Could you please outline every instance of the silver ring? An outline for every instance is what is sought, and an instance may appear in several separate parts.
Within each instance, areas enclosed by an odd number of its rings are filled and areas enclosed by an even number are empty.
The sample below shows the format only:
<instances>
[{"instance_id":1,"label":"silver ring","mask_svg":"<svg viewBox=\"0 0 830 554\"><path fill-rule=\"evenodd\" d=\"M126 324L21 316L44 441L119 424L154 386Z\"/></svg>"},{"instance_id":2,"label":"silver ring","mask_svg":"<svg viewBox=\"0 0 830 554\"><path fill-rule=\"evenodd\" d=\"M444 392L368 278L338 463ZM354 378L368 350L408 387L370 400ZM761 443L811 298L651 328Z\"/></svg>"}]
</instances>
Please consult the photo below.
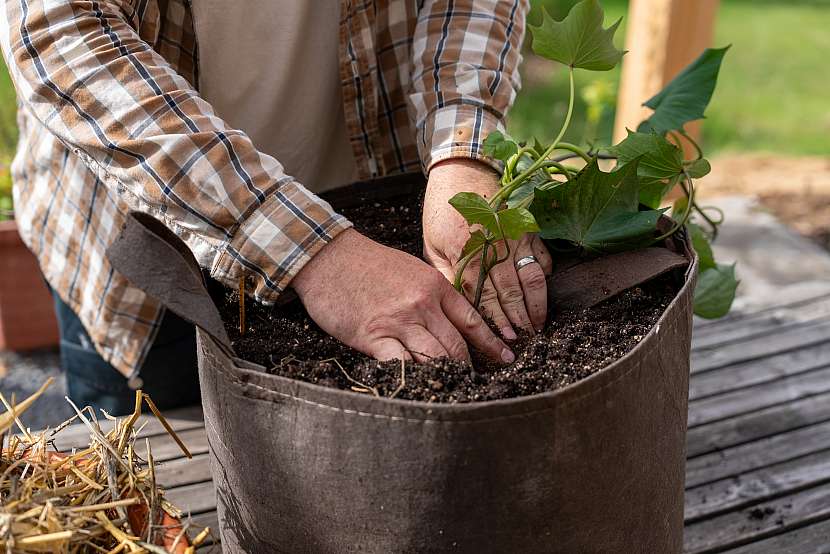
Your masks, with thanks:
<instances>
[{"instance_id":1,"label":"silver ring","mask_svg":"<svg viewBox=\"0 0 830 554\"><path fill-rule=\"evenodd\" d=\"M518 270L527 265L534 263L539 263L535 256L529 255L531 256L526 256L521 258L517 260L515 265L517 270Z\"/></svg>"}]
</instances>

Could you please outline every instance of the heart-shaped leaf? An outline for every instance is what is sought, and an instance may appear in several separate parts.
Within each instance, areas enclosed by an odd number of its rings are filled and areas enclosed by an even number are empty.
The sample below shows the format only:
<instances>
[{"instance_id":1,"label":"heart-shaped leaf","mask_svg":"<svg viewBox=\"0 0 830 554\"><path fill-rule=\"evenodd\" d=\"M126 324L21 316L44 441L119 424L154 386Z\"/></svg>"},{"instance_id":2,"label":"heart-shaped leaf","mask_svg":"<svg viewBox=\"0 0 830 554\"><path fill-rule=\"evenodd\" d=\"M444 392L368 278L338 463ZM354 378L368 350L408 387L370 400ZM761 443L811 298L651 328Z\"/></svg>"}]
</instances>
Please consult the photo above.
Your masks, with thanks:
<instances>
[{"instance_id":1,"label":"heart-shaped leaf","mask_svg":"<svg viewBox=\"0 0 830 554\"><path fill-rule=\"evenodd\" d=\"M483 197L475 193L469 192L461 192L452 197L449 202L465 219L471 225L479 224L491 231L498 228L495 211Z\"/></svg>"},{"instance_id":2,"label":"heart-shaped leaf","mask_svg":"<svg viewBox=\"0 0 830 554\"><path fill-rule=\"evenodd\" d=\"M697 253L699 258L699 271L703 272L711 268L716 267L712 249L708 239L701 227L694 223L688 222L686 226L694 249Z\"/></svg>"},{"instance_id":3,"label":"heart-shaped leaf","mask_svg":"<svg viewBox=\"0 0 830 554\"><path fill-rule=\"evenodd\" d=\"M681 150L657 133L645 133L633 132L629 130L627 138L620 143L612 147L611 151L618 156L618 168L639 158L638 173L644 186L659 181L670 179L682 173L683 169L683 158Z\"/></svg>"},{"instance_id":4,"label":"heart-shaped leaf","mask_svg":"<svg viewBox=\"0 0 830 554\"><path fill-rule=\"evenodd\" d=\"M484 155L505 162L512 156L518 152L518 144L508 137L498 131L493 131L487 136L482 145Z\"/></svg>"},{"instance_id":5,"label":"heart-shaped leaf","mask_svg":"<svg viewBox=\"0 0 830 554\"><path fill-rule=\"evenodd\" d=\"M534 217L529 210L522 208L508 208L498 212L498 217L505 237L514 240L518 240L528 233L538 232L539 228Z\"/></svg>"},{"instance_id":6,"label":"heart-shaped leaf","mask_svg":"<svg viewBox=\"0 0 830 554\"><path fill-rule=\"evenodd\" d=\"M693 305L695 314L706 319L714 319L722 317L727 314L734 300L736 290L739 283L735 276L735 265L728 266L724 265L718 265L701 272L694 293Z\"/></svg>"},{"instance_id":7,"label":"heart-shaped leaf","mask_svg":"<svg viewBox=\"0 0 830 554\"><path fill-rule=\"evenodd\" d=\"M533 37L532 47L535 53L548 59L560 62L571 67L599 71L609 70L617 65L625 52L617 49L613 42L614 35L621 21L621 18L607 29L603 29L604 13L598 0L582 0L576 4L561 22L554 20L547 11L543 9L543 19L540 26L531 26Z\"/></svg>"},{"instance_id":8,"label":"heart-shaped leaf","mask_svg":"<svg viewBox=\"0 0 830 554\"><path fill-rule=\"evenodd\" d=\"M636 129L641 132L652 130L662 135L669 131L682 129L685 123L703 118L705 110L712 97L723 58L730 46L719 49L707 49L678 75L659 93L643 104L656 111Z\"/></svg>"},{"instance_id":9,"label":"heart-shaped leaf","mask_svg":"<svg viewBox=\"0 0 830 554\"><path fill-rule=\"evenodd\" d=\"M610 173L601 172L595 158L572 180L548 190L537 189L530 208L540 228L540 236L546 239L561 239L566 240L590 252L613 252L645 246L653 239L656 223L662 212L658 210L638 211L639 183L637 176L638 159Z\"/></svg>"},{"instance_id":10,"label":"heart-shaped leaf","mask_svg":"<svg viewBox=\"0 0 830 554\"><path fill-rule=\"evenodd\" d=\"M701 158L701 159L691 161L686 168L686 170L690 177L694 179L698 179L703 177L707 175L711 172L711 164L705 159Z\"/></svg>"}]
</instances>

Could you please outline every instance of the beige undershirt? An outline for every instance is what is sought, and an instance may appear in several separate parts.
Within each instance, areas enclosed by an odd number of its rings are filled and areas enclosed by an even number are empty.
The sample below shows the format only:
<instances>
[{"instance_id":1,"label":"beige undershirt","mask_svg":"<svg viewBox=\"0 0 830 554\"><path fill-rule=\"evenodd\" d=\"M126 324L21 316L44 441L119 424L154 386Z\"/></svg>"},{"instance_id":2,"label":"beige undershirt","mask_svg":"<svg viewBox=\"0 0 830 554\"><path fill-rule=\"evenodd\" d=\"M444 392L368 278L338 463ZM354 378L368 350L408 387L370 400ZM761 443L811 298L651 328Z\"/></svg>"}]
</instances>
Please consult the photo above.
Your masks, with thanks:
<instances>
[{"instance_id":1,"label":"beige undershirt","mask_svg":"<svg viewBox=\"0 0 830 554\"><path fill-rule=\"evenodd\" d=\"M250 136L257 149L274 157L284 166L286 172L312 191L319 193L357 180L357 169L345 126L339 70L339 0L245 0L241 2L222 0L194 0L192 4L199 51L200 95L214 107L218 116Z\"/></svg>"}]
</instances>

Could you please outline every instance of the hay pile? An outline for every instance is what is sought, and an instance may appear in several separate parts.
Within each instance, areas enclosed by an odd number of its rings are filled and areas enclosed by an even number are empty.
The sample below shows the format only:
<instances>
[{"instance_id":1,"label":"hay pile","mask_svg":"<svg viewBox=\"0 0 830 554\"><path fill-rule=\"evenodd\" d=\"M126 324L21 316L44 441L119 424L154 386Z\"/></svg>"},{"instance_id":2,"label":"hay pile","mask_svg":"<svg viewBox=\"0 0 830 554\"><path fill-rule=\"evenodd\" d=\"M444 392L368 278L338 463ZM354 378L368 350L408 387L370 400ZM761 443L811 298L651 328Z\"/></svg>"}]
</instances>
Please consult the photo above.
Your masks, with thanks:
<instances>
[{"instance_id":1,"label":"hay pile","mask_svg":"<svg viewBox=\"0 0 830 554\"><path fill-rule=\"evenodd\" d=\"M146 460L141 459L136 452L136 438L141 429L135 428L143 402L147 405L189 458L190 454L147 395L137 390L135 412L124 420L102 415L116 423L111 431L104 434L92 409L79 410L68 398L77 415L52 430L33 435L20 423L19 416L51 385L51 378L40 390L18 405L0 395L6 411L0 415L0 553L9 554L44 552L81 554L94 553L136 553L191 554L207 537L209 530L205 529L189 542L186 533L188 525L180 522L181 512L165 500L155 481L155 471L149 440L145 440L143 451ZM90 431L90 445L84 450L61 453L54 450L52 439L73 420L80 420ZM10 431L15 423L22 434L14 435Z\"/></svg>"}]
</instances>

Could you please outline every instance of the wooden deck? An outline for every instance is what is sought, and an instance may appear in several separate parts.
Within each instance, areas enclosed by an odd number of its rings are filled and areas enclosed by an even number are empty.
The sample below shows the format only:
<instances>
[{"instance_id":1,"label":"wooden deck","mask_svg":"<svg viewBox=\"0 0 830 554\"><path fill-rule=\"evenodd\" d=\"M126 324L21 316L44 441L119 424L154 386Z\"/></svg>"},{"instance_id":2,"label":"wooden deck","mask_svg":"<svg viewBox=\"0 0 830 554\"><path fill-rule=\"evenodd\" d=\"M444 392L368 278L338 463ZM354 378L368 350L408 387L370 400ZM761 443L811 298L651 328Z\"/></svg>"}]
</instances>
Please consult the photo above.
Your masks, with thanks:
<instances>
[{"instance_id":1,"label":"wooden deck","mask_svg":"<svg viewBox=\"0 0 830 554\"><path fill-rule=\"evenodd\" d=\"M685 548L688 553L725 552L747 554L771 553L826 554L830 552L830 295L793 304L697 325L693 342L688 441ZM173 502L191 513L195 524L217 528L214 493L209 472L207 443L199 409L179 411L171 421L195 456L189 462L152 419L143 434L153 437L154 458L164 462L156 474ZM71 428L62 433L58 447L82 446L87 436L84 429Z\"/></svg>"}]
</instances>

